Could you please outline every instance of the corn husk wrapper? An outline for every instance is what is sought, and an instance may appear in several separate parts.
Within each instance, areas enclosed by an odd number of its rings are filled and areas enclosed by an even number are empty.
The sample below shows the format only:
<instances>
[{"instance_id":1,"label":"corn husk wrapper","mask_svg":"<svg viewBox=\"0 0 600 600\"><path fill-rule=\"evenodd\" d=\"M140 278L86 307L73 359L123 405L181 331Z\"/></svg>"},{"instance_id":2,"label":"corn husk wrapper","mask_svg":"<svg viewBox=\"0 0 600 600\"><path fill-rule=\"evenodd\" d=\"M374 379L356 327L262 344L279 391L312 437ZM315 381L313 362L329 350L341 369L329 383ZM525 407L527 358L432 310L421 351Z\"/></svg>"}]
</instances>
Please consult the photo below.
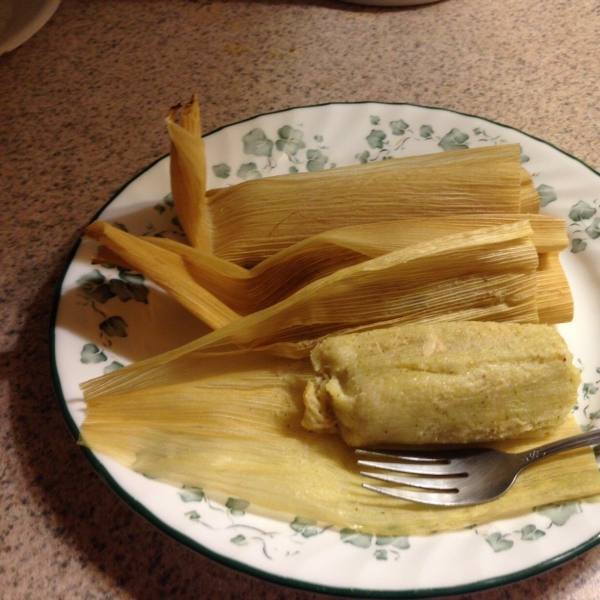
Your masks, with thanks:
<instances>
[{"instance_id":1,"label":"corn husk wrapper","mask_svg":"<svg viewBox=\"0 0 600 600\"><path fill-rule=\"evenodd\" d=\"M571 322L574 312L574 303L568 280L557 254L553 253L539 255L539 264L536 272L537 290L537 303L539 322L547 324L555 324Z\"/></svg>"},{"instance_id":2,"label":"corn husk wrapper","mask_svg":"<svg viewBox=\"0 0 600 600\"><path fill-rule=\"evenodd\" d=\"M528 174L520 165L520 146L514 144L395 159L307 173L275 176L248 181L227 188L208 190L205 195L198 194L196 182L206 180L206 162L200 159L183 161L182 157L198 155L198 139L175 125L172 117L168 122L176 168L172 172L172 185L177 204L187 207L195 205L199 218L185 228L197 232L197 241L191 241L191 245L222 258L249 267L310 236L336 227L384 221L396 218L435 216L446 214L498 213L534 213L539 211L539 197ZM179 215L182 223L186 220L188 208Z\"/></svg>"},{"instance_id":3,"label":"corn husk wrapper","mask_svg":"<svg viewBox=\"0 0 600 600\"><path fill-rule=\"evenodd\" d=\"M164 238L150 238L150 242L185 256L187 266L194 277L212 293L237 312L244 315L263 309L284 299L308 283L332 273L341 268L403 248L425 244L446 235L467 232L484 227L514 223L522 219L522 215L451 215L425 222L409 219L341 228L313 236L281 251L248 270ZM554 324L571 321L573 314L573 302L566 276L557 255L569 245L564 220L540 214L526 216L533 232L531 239L539 255L537 303L540 323Z\"/></svg>"},{"instance_id":4,"label":"corn husk wrapper","mask_svg":"<svg viewBox=\"0 0 600 600\"><path fill-rule=\"evenodd\" d=\"M479 164L447 164L393 169L393 160L409 162L413 158L397 159L353 167L343 167L321 172L268 177L209 192L207 196L207 208L210 214L212 251L215 255L246 266L254 265L284 248L314 234L341 226L369 223L411 216L421 218L444 214L470 214L478 212L521 213L521 168L518 163L519 147L502 146L497 148L513 150L511 160Z\"/></svg>"},{"instance_id":5,"label":"corn husk wrapper","mask_svg":"<svg viewBox=\"0 0 600 600\"><path fill-rule=\"evenodd\" d=\"M280 518L292 521L295 515L325 523L385 535L414 535L461 528L515 515L538 506L588 497L600 493L600 479L593 453L587 448L551 458L527 469L505 496L493 502L465 508L428 507L385 497L363 489L354 454L338 437L313 434L300 426L303 410L301 398L304 381L312 371L308 359L290 360L257 353L237 353L212 357L188 353L159 367L141 372L125 390L114 385L84 386L89 410L81 431L81 443L144 475L180 486L202 487L207 493L224 494L248 500L253 511L275 511ZM495 446L510 451L519 451L541 441L507 441ZM578 427L570 420L544 442L578 432ZM94 394L92 387L103 388L103 394Z\"/></svg>"},{"instance_id":6,"label":"corn husk wrapper","mask_svg":"<svg viewBox=\"0 0 600 600\"><path fill-rule=\"evenodd\" d=\"M97 240L110 245L110 254L104 256L102 260L134 268L163 288L177 301L213 329L218 329L240 318L238 314L203 287L191 276L185 264L183 257L160 247L150 245L142 239L100 221L95 221L86 228L85 234L88 238Z\"/></svg>"},{"instance_id":7,"label":"corn husk wrapper","mask_svg":"<svg viewBox=\"0 0 600 600\"><path fill-rule=\"evenodd\" d=\"M425 227L420 235L414 233L416 224L411 220L340 229L315 236L279 253L249 270L192 248L184 244L162 238L137 237L102 222L94 222L86 231L86 235L105 244L97 260L101 262L115 262L138 270L163 287L167 287L180 302L211 327L227 325L226 318L233 320L281 302L315 279L331 276L342 268L364 262L370 255L381 259L383 253L411 247L425 250L428 244L433 244L450 233L468 235L476 226L518 223L516 216L500 216L491 217L441 218L431 222L432 227ZM545 323L565 322L572 318L572 299L564 272L556 255L567 245L564 223L559 219L537 215L529 220L533 233L531 237L545 270L536 272L539 321Z\"/></svg>"},{"instance_id":8,"label":"corn husk wrapper","mask_svg":"<svg viewBox=\"0 0 600 600\"><path fill-rule=\"evenodd\" d=\"M531 174L524 168L520 168L521 182L521 213L538 213L540 208L540 199L539 194L535 188Z\"/></svg>"},{"instance_id":9,"label":"corn husk wrapper","mask_svg":"<svg viewBox=\"0 0 600 600\"><path fill-rule=\"evenodd\" d=\"M186 244L162 237L142 237L144 241L180 255L194 278L209 291L240 314L247 314L267 307L287 297L307 283L340 269L386 253L413 245L423 244L446 235L470 231L484 227L513 223L523 219L523 215L455 215L442 217L424 222L414 219L368 224L331 230L311 237L281 251L249 269L200 251ZM563 219L544 215L527 215L533 232L531 238L539 255L552 253L556 254L569 246ZM110 225L96 223L87 234L107 244L106 249L101 248L95 262L115 262L145 272L145 261L152 261L152 247L135 266L127 262L126 255L119 257L114 253L118 248L122 248L126 237L119 231L114 233L119 239L118 245L111 240L113 230ZM560 263L552 262L553 267L560 270Z\"/></svg>"},{"instance_id":10,"label":"corn husk wrapper","mask_svg":"<svg viewBox=\"0 0 600 600\"><path fill-rule=\"evenodd\" d=\"M174 107L169 111L166 121L169 134L171 139L170 162L171 189L175 208L183 229L191 246L199 248L207 252L211 252L210 235L210 214L205 210L206 196L206 168L205 145L201 135L201 126L200 109L195 95L181 112L180 119L177 123L177 117L181 107Z\"/></svg>"}]
</instances>

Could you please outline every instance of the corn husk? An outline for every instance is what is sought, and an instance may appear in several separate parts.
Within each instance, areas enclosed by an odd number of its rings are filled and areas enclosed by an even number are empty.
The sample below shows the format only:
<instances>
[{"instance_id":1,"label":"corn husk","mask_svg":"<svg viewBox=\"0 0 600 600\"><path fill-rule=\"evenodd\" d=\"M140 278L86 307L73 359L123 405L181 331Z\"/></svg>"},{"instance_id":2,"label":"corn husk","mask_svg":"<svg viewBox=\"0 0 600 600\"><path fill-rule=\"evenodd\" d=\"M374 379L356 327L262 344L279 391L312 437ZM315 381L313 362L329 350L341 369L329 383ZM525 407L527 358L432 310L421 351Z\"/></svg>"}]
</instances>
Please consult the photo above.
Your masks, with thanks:
<instances>
[{"instance_id":1,"label":"corn husk","mask_svg":"<svg viewBox=\"0 0 600 600\"><path fill-rule=\"evenodd\" d=\"M199 115L188 127L186 114L200 115L197 100L194 96L183 112L180 124L175 123L178 107L172 109L167 120L171 144L171 183L177 211L191 245L206 252L245 266L252 266L285 248L317 233L342 226L384 221L396 218L434 216L445 214L500 213L534 213L539 211L539 197L528 174L520 165L520 146L515 144L388 160L301 174L283 175L248 181L229 187L205 191L206 173L204 149L199 130Z\"/></svg>"},{"instance_id":2,"label":"corn husk","mask_svg":"<svg viewBox=\"0 0 600 600\"><path fill-rule=\"evenodd\" d=\"M182 256L156 246L150 246L143 238L137 237L101 221L95 221L86 228L85 233L87 237L110 245L110 253L104 256L103 260L137 269L168 292L172 297L213 329L218 329L240 318L238 314L203 287L199 285L189 272Z\"/></svg>"},{"instance_id":3,"label":"corn husk","mask_svg":"<svg viewBox=\"0 0 600 600\"><path fill-rule=\"evenodd\" d=\"M223 189L210 191L207 196L207 210L211 220L212 253L223 258L247 266L255 264L286 247L317 233L338 227L407 217L428 217L446 214L468 214L486 212L521 213L521 168L519 164L520 148L516 146L498 146L486 149L494 158L493 162L482 152L467 150L432 156L424 166L422 157L413 157L339 168L321 172L284 175L249 181ZM459 155L473 152L478 161L461 161ZM448 162L448 154L457 156L454 162ZM439 164L433 162L438 156Z\"/></svg>"},{"instance_id":4,"label":"corn husk","mask_svg":"<svg viewBox=\"0 0 600 600\"><path fill-rule=\"evenodd\" d=\"M398 445L484 443L552 432L564 422L576 402L581 377L566 343L555 329L546 325L482 322L447 322L431 324L413 324L346 335L331 336L320 342L310 354L316 376L310 378L303 396L306 409L302 424L312 431L339 434L350 447L378 447Z\"/></svg>"},{"instance_id":5,"label":"corn husk","mask_svg":"<svg viewBox=\"0 0 600 600\"><path fill-rule=\"evenodd\" d=\"M546 324L554 324L571 322L574 312L574 302L567 277L561 264L559 255L555 253L547 253L539 256L539 266L536 272L537 286L537 303L539 322Z\"/></svg>"},{"instance_id":6,"label":"corn husk","mask_svg":"<svg viewBox=\"0 0 600 600\"><path fill-rule=\"evenodd\" d=\"M195 95L191 101L182 109L179 122L176 121L180 110L179 105L170 109L166 121L169 134L171 139L170 162L171 189L175 208L180 222L190 244L207 252L211 252L210 237L210 214L205 210L206 194L206 168L205 145L201 135L201 126L200 109Z\"/></svg>"},{"instance_id":7,"label":"corn husk","mask_svg":"<svg viewBox=\"0 0 600 600\"><path fill-rule=\"evenodd\" d=\"M303 411L301 398L304 381L312 371L308 360L291 360L253 353L237 353L213 357L188 353L157 370L148 369L132 380L126 390L112 385L105 386L102 394L92 394L89 385L84 386L88 406L86 419L81 430L81 443L144 475L180 486L196 486L216 495L220 493L249 500L253 511L276 511L280 518L292 520L297 515L324 523L385 535L413 535L461 528L515 515L541 505L578 499L600 493L598 470L592 451L584 449L553 457L526 470L506 496L493 502L466 508L432 508L388 498L363 489L354 454L337 436L323 436L309 432L300 425ZM545 441L561 438L577 432L579 428L570 420ZM510 451L517 451L533 445L532 440L504 442L495 446Z\"/></svg>"},{"instance_id":8,"label":"corn husk","mask_svg":"<svg viewBox=\"0 0 600 600\"><path fill-rule=\"evenodd\" d=\"M535 188L531 174L524 168L520 168L521 182L521 213L528 213L537 214L540 209L540 199L539 194Z\"/></svg>"},{"instance_id":9,"label":"corn husk","mask_svg":"<svg viewBox=\"0 0 600 600\"><path fill-rule=\"evenodd\" d=\"M468 320L504 321L537 323L539 319L536 300L538 255L530 239L532 229L526 221L438 238L435 242L401 249L338 271L307 285L288 298L270 307L243 317L188 344L169 353L141 361L109 376L121 380L126 387L129 377L190 352L203 353L242 347L249 348L269 347L271 352L294 357L307 355L315 341L331 333L405 323Z\"/></svg>"},{"instance_id":10,"label":"corn husk","mask_svg":"<svg viewBox=\"0 0 600 600\"><path fill-rule=\"evenodd\" d=\"M106 245L99 252L95 260L102 263L116 263L140 271L160 284L150 272L155 273L154 245L180 256L191 284L202 286L193 313L206 322L210 320L210 304L201 304L206 290L239 315L246 315L263 309L285 299L312 281L331 274L337 270L406 247L426 244L449 234L464 233L483 227L517 222L520 217L516 215L473 215L443 217L423 223L411 219L343 228L315 235L280 252L250 269L246 269L193 248L188 245L161 237L143 237L134 239L120 230L102 222L96 223L85 233ZM564 220L543 215L532 215L527 217L533 232L531 239L544 266L544 277L538 279L538 303L547 310L541 318L542 322L557 323L572 319L572 300L560 261L542 258L549 254L555 255L568 245ZM167 280L172 287L177 287L174 281L175 275L170 269L162 274L161 281ZM149 245L146 251L138 251L134 257L127 247L128 237L132 246ZM209 311L208 319L200 313L205 310ZM559 296L556 290L556 284L561 284Z\"/></svg>"}]
</instances>

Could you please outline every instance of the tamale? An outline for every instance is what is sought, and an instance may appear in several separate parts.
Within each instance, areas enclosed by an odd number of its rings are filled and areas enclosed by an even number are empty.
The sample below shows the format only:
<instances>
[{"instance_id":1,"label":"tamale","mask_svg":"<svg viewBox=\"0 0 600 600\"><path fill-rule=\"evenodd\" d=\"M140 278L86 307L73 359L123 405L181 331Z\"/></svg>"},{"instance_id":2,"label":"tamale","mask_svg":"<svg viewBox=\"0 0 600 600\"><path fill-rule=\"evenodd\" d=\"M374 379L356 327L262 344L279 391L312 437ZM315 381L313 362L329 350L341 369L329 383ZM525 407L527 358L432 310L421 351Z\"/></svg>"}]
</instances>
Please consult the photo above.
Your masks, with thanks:
<instances>
[{"instance_id":1,"label":"tamale","mask_svg":"<svg viewBox=\"0 0 600 600\"><path fill-rule=\"evenodd\" d=\"M251 266L284 248L314 234L341 226L375 222L410 216L414 218L454 214L493 213L521 213L521 185L520 148L517 144L473 150L464 150L421 157L401 158L355 166L341 167L322 172L282 175L248 181L230 187L208 191L204 213L209 220L212 253L235 263Z\"/></svg>"},{"instance_id":2,"label":"tamale","mask_svg":"<svg viewBox=\"0 0 600 600\"><path fill-rule=\"evenodd\" d=\"M417 219L407 219L340 228L312 236L277 253L250 269L245 268L182 243L167 238L142 236L132 240L132 244L146 243L173 252L181 257L190 277L241 316L267 307L282 300L312 281L328 275L340 269L408 246L426 243L446 235L475 230L483 227L513 223L523 219L522 215L495 215L477 215L445 216L423 222ZM132 257L125 244L128 235L105 222L94 224L86 234L106 244L97 254L94 261L101 263L114 263L138 270L150 278L149 272L156 266L152 247L148 247L146 252L138 254L135 264L131 263ZM542 255L555 254L569 246L564 220L546 215L528 215L527 220L533 229L531 239L542 262ZM561 276L566 281L559 261L544 260L545 277L539 280L538 301L552 309L556 291L548 286L558 283ZM568 285L563 285L560 302L550 314L554 323L569 321L572 317L568 302L570 294ZM162 276L171 280L177 276L170 272ZM155 266L148 269L147 262Z\"/></svg>"},{"instance_id":3,"label":"tamale","mask_svg":"<svg viewBox=\"0 0 600 600\"><path fill-rule=\"evenodd\" d=\"M443 317L506 320L537 322L535 271L539 261L535 247L531 241L532 230L527 220L443 236L343 268L310 282L279 302L245 316L235 333L229 328L220 339L230 336L229 343L242 344L252 342L261 345L278 341L292 341L366 323L401 317L405 322ZM227 303L235 304L236 293L221 300L204 288L206 279L201 284L186 252L175 254L162 247L153 247L144 240L101 222L95 222L86 229L86 235L100 241L171 293L191 311L211 327L216 323L221 327L240 320L239 315Z\"/></svg>"},{"instance_id":4,"label":"tamale","mask_svg":"<svg viewBox=\"0 0 600 600\"><path fill-rule=\"evenodd\" d=\"M191 245L207 252L246 266L251 266L284 248L316 233L341 226L385 220L412 215L416 217L453 213L493 212L526 213L539 211L539 198L529 175L520 165L520 148L518 144L496 146L420 156L399 158L314 172L276 176L243 182L234 186L206 191L206 164L197 97L193 96L181 113L180 122L175 121L181 107L173 107L169 112L167 124L171 142L171 183L176 210Z\"/></svg>"},{"instance_id":5,"label":"tamale","mask_svg":"<svg viewBox=\"0 0 600 600\"><path fill-rule=\"evenodd\" d=\"M515 438L532 433L543 435L559 427L576 403L580 374L573 364L573 358L561 336L551 326L511 323L450 322L434 324L415 324L340 336L332 336L318 343L310 356L318 377L308 383L304 396L306 411L303 423L307 428L317 431L337 431L349 446L358 446L470 443Z\"/></svg>"},{"instance_id":6,"label":"tamale","mask_svg":"<svg viewBox=\"0 0 600 600\"><path fill-rule=\"evenodd\" d=\"M149 477L181 486L198 486L211 495L225 494L250 501L252 511L278 511L284 519L298 515L325 523L381 534L412 535L461 528L511 516L544 504L574 500L600 493L600 479L592 451L583 449L542 461L524 472L507 495L493 502L466 508L427 507L382 496L363 489L354 453L338 436L314 434L300 425L303 414L302 392L307 380L315 375L309 359L291 360L246 351L212 357L190 352L165 360L129 379L124 386L110 374L84 385L87 413L81 432L81 443ZM543 441L565 437L579 431L571 419ZM538 442L508 441L493 445L508 451L519 451Z\"/></svg>"},{"instance_id":7,"label":"tamale","mask_svg":"<svg viewBox=\"0 0 600 600\"><path fill-rule=\"evenodd\" d=\"M503 226L486 228L466 233L444 236L430 243L402 249L340 270L308 284L286 299L266 309L253 313L206 337L206 344L225 343L257 346L282 341L294 341L327 334L344 328L396 318L405 322L436 319L465 319L467 315L479 315L472 318L537 322L538 318L535 297L535 271L539 260L529 237L532 231L526 221Z\"/></svg>"}]
</instances>

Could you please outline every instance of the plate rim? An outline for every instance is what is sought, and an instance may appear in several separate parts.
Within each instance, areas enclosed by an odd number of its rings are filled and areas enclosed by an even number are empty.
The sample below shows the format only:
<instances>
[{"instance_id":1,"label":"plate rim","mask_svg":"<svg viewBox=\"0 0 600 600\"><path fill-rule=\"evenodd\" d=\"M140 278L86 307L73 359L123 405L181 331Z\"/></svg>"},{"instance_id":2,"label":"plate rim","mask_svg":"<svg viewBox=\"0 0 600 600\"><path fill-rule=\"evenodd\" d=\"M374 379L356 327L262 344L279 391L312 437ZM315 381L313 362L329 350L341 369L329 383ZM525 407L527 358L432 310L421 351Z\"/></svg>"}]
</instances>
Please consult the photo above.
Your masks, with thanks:
<instances>
[{"instance_id":1,"label":"plate rim","mask_svg":"<svg viewBox=\"0 0 600 600\"><path fill-rule=\"evenodd\" d=\"M148 522L179 543L217 563L262 580L300 590L329 595L359 598L403 599L425 598L479 592L521 581L546 572L577 558L600 544L600 531L576 546L528 567L505 574L456 585L408 590L348 588L316 583L276 574L229 557L207 547L167 524L122 487L91 450L79 445L85 457L104 483L127 505ZM201 136L206 138L226 129L260 118L299 110L334 106L361 105L405 106L448 113L481 120L517 133L550 147L566 157L572 159L600 178L600 172L577 157L547 141L517 128L489 118L456 110L407 102L398 102L371 100L356 101L336 101L295 106L261 113L220 126ZM56 324L64 282L74 257L82 244L81 236L66 256L54 291L48 329L50 370L54 391L67 426L77 442L79 438L79 429L68 409L68 402L64 396L57 365ZM111 196L93 215L88 223L93 222L134 182L163 161L169 158L168 152L153 161L135 174L115 191Z\"/></svg>"},{"instance_id":2,"label":"plate rim","mask_svg":"<svg viewBox=\"0 0 600 600\"><path fill-rule=\"evenodd\" d=\"M50 20L58 9L62 0L44 0L38 7L29 20L23 23L15 30L10 33L4 40L0 40L0 55L14 51L19 47L28 41L44 27Z\"/></svg>"}]
</instances>

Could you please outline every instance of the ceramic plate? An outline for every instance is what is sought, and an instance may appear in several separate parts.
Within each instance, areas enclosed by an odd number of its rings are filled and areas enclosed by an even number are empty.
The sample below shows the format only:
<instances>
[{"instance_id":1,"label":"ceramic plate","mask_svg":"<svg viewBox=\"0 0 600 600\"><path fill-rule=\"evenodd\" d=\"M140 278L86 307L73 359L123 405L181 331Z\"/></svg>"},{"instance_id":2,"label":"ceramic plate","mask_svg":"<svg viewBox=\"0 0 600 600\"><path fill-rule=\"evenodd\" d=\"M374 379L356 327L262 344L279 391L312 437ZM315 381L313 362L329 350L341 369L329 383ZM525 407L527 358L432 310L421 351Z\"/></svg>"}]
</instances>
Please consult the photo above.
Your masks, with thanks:
<instances>
[{"instance_id":1,"label":"ceramic plate","mask_svg":"<svg viewBox=\"0 0 600 600\"><path fill-rule=\"evenodd\" d=\"M0 5L0 54L11 51L25 42L41 29L53 15L60 4L60 0L29 0L25 2L17 0L1 0Z\"/></svg>"},{"instance_id":2,"label":"ceramic plate","mask_svg":"<svg viewBox=\"0 0 600 600\"><path fill-rule=\"evenodd\" d=\"M418 537L379 537L325 526L293 516L279 520L257 514L242 498L217 498L201 489L183 490L146 479L104 457L86 452L96 469L132 507L171 536L191 548L238 569L289 586L349 596L394 597L422 597L480 590L542 572L597 545L600 533L600 504L578 502L535 511L520 517L462 531ZM575 414L583 428L593 428L600 416L600 176L589 167L547 143L510 128L480 118L439 109L403 104L359 103L305 107L264 115L220 129L206 136L209 188L282 173L311 171L373 160L507 143L521 143L523 164L531 173L542 200L542 212L565 218L571 245L561 256L575 299L575 319L560 329L581 368L583 382ZM204 329L189 315L141 277L128 272L94 266L89 262L95 245L84 241L76 246L57 293L52 344L56 386L64 413L75 436L83 420L85 408L78 384L135 360L172 348L200 335ZM160 159L126 185L97 215L138 234L182 236L170 196L168 158Z\"/></svg>"}]
</instances>

